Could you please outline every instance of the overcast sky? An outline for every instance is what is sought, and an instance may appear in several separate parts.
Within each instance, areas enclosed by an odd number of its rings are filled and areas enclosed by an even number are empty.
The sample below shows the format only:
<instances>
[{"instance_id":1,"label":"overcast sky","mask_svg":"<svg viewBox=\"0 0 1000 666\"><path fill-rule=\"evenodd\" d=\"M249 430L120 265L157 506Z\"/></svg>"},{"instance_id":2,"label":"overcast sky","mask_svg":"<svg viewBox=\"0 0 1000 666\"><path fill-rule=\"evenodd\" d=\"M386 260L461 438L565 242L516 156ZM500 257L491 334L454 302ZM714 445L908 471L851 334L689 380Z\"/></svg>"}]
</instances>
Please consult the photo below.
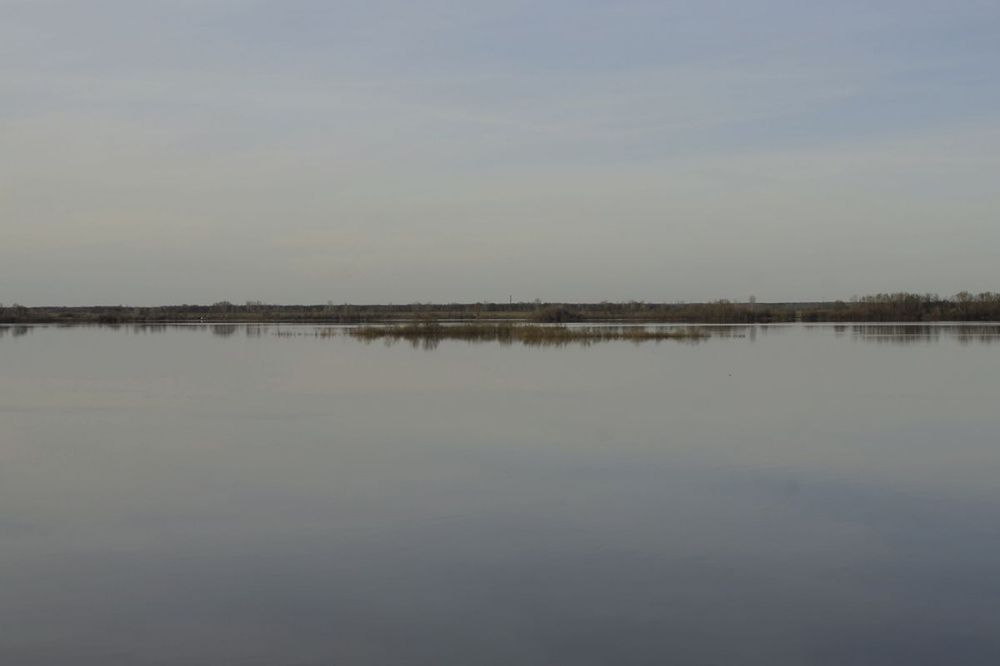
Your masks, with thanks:
<instances>
[{"instance_id":1,"label":"overcast sky","mask_svg":"<svg viewBox=\"0 0 1000 666\"><path fill-rule=\"evenodd\" d=\"M705 299L812 300L898 290L942 293L1000 289L1000 2L989 1L893 1L439 0L0 0L0 302L31 304L145 304L259 300L285 303L549 300L701 300Z\"/></svg>"}]
</instances>

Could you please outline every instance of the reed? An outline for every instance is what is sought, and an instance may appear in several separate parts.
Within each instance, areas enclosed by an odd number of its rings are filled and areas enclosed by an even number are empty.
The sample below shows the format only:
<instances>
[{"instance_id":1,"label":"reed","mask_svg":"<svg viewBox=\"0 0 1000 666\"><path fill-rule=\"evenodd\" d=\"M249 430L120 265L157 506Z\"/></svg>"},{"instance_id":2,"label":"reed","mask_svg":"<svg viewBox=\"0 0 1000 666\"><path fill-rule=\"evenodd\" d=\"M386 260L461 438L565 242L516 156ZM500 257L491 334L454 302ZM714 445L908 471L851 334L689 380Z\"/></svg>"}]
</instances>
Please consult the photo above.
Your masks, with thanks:
<instances>
[{"instance_id":1,"label":"reed","mask_svg":"<svg viewBox=\"0 0 1000 666\"><path fill-rule=\"evenodd\" d=\"M696 341L708 337L707 331L695 328L649 328L641 326L586 326L574 327L508 323L504 322L492 323L471 322L451 324L442 324L432 321L393 325L367 325L343 330L347 336L367 341L380 340L391 342L403 340L419 345L431 346L440 340L461 340L473 342L497 342L503 344L518 343L531 346L578 344L615 341L629 341L637 343L649 341L676 340Z\"/></svg>"}]
</instances>

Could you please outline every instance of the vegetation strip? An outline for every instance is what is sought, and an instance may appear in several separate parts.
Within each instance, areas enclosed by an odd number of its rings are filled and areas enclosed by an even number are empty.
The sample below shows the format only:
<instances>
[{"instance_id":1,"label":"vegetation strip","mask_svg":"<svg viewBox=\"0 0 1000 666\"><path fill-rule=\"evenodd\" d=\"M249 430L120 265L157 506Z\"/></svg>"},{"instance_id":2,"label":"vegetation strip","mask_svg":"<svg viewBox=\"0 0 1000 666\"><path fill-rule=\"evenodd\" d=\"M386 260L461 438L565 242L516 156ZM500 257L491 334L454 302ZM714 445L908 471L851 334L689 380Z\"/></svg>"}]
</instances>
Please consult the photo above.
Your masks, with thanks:
<instances>
[{"instance_id":1,"label":"vegetation strip","mask_svg":"<svg viewBox=\"0 0 1000 666\"><path fill-rule=\"evenodd\" d=\"M280 323L386 323L419 320L518 320L543 323L592 322L629 322L699 324L733 324L811 322L1000 322L1000 293L986 292L975 294L963 292L949 298L928 294L894 293L853 298L849 301L767 303L754 301L738 302L725 300L703 303L655 303L634 301L618 303L551 303L531 302L434 304L430 303L357 305L351 304L283 305L249 301L242 305L223 301L210 305L180 305L147 307L115 306L83 306L79 307L0 305L0 323L17 324L42 323L70 324L79 323L180 323L185 322Z\"/></svg>"},{"instance_id":2,"label":"vegetation strip","mask_svg":"<svg viewBox=\"0 0 1000 666\"><path fill-rule=\"evenodd\" d=\"M658 328L611 326L590 326L570 327L558 325L495 323L466 323L443 325L436 322L409 323L411 324L363 326L343 330L348 336L364 340L374 340L381 339L389 341L406 340L416 344L444 340L460 340L480 342L519 343L527 345L558 345L572 343L588 344L598 342L626 340L635 342L669 340L699 340L708 337L708 332L693 328Z\"/></svg>"}]
</instances>

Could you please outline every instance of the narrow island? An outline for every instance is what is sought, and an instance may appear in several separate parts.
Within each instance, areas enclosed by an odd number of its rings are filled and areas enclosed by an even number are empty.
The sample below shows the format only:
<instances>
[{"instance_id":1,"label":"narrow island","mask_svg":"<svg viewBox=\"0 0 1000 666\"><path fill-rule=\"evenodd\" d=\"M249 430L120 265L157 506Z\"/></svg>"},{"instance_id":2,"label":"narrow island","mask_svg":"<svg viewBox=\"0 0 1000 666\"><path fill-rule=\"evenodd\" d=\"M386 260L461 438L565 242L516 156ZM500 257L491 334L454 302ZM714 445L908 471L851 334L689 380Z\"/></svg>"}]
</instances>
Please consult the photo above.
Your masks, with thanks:
<instances>
[{"instance_id":1,"label":"narrow island","mask_svg":"<svg viewBox=\"0 0 1000 666\"><path fill-rule=\"evenodd\" d=\"M424 321L404 324L366 325L342 329L344 334L363 341L382 340L390 343L405 340L414 345L433 346L440 340L462 340L472 342L497 342L501 344L511 344L518 343L529 346L559 346L572 343L586 345L599 342L618 341L642 342L668 340L700 340L709 336L708 332L695 328L648 328L644 326L571 326L505 322L497 323L469 322L443 325L435 321ZM328 332L336 329L321 329Z\"/></svg>"}]
</instances>

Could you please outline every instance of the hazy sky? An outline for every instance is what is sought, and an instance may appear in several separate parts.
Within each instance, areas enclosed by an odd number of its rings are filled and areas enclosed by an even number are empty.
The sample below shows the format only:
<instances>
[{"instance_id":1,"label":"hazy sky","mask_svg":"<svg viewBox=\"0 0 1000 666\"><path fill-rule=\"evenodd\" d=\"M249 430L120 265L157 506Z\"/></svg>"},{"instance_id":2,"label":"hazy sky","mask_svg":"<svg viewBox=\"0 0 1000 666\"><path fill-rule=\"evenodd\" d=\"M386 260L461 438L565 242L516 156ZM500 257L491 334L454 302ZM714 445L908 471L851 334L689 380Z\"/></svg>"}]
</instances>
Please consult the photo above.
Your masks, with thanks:
<instances>
[{"instance_id":1,"label":"hazy sky","mask_svg":"<svg viewBox=\"0 0 1000 666\"><path fill-rule=\"evenodd\" d=\"M953 293L1000 288L1000 2L989 1L862 1L412 0L0 0L0 302L31 304L232 302L359 302L577 300L819 299L895 290Z\"/></svg>"}]
</instances>

